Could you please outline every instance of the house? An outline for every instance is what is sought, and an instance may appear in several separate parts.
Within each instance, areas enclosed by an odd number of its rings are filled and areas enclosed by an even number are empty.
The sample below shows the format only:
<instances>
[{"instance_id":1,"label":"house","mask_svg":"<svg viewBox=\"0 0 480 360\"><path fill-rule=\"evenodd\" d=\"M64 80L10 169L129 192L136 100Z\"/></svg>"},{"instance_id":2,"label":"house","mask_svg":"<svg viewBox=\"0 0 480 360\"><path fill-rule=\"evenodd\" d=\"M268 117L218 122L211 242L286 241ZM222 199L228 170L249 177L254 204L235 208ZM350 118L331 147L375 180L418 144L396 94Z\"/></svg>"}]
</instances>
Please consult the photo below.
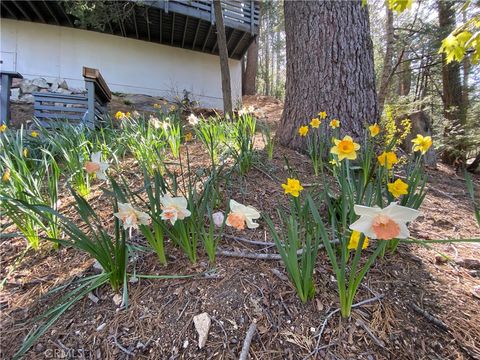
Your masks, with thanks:
<instances>
[{"instance_id":1,"label":"house","mask_svg":"<svg viewBox=\"0 0 480 360\"><path fill-rule=\"evenodd\" d=\"M221 78L213 4L212 0L125 1L101 2L105 6L112 6L109 18L99 27L79 28L83 25L63 1L5 1L1 0L1 70L20 72L26 79L45 78L49 83L63 78L71 88L83 88L82 66L99 69L112 91L159 96L169 99L182 95L184 90L188 91L192 100L197 100L202 106L222 108ZM247 0L222 0L224 15L234 105L241 100L241 59L258 32L259 12L258 2Z\"/></svg>"}]
</instances>

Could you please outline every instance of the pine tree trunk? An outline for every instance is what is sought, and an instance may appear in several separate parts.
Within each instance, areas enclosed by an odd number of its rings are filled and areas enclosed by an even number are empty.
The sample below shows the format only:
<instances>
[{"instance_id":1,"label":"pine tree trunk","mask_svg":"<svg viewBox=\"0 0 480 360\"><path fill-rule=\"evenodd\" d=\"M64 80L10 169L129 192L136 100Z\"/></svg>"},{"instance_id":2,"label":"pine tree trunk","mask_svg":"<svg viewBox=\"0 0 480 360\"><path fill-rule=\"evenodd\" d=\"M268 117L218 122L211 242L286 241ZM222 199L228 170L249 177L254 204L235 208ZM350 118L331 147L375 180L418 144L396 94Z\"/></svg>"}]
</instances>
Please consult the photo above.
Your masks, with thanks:
<instances>
[{"instance_id":1,"label":"pine tree trunk","mask_svg":"<svg viewBox=\"0 0 480 360\"><path fill-rule=\"evenodd\" d=\"M411 69L411 60L410 60L406 58L401 62L400 67L399 82L398 91L398 95L402 96L406 96L409 95L411 87L412 70Z\"/></svg>"},{"instance_id":2,"label":"pine tree trunk","mask_svg":"<svg viewBox=\"0 0 480 360\"><path fill-rule=\"evenodd\" d=\"M455 137L464 135L464 128L466 121L466 116L462 93L462 86L460 78L460 64L454 61L447 64L445 54L443 54L442 74L443 92L444 116L450 122L445 129L444 134L445 141L448 145L442 156L442 160L448 164L454 164L461 168L465 163L465 149L461 142L451 138L453 133L455 133ZM445 37L455 28L455 13L452 1L439 0L439 20L441 39Z\"/></svg>"},{"instance_id":3,"label":"pine tree trunk","mask_svg":"<svg viewBox=\"0 0 480 360\"><path fill-rule=\"evenodd\" d=\"M256 79L258 63L258 48L257 37L249 47L247 54L246 67L244 75L244 95L256 95Z\"/></svg>"},{"instance_id":4,"label":"pine tree trunk","mask_svg":"<svg viewBox=\"0 0 480 360\"><path fill-rule=\"evenodd\" d=\"M298 149L305 149L306 143L298 134L298 128L302 125L308 124L311 118L315 117L319 111L326 111L330 119L337 118L341 121L342 133L350 134L358 140L362 138L364 124L379 121L377 97L376 93L372 45L367 7L362 5L360 0L352 1L333 1L324 0L320 1L284 1L287 63L286 96L285 107L277 134L278 140L283 145ZM322 130L328 140L329 132L328 123L324 122Z\"/></svg>"},{"instance_id":5,"label":"pine tree trunk","mask_svg":"<svg viewBox=\"0 0 480 360\"><path fill-rule=\"evenodd\" d=\"M231 84L229 67L228 58L228 53L226 37L224 24L223 19L223 14L220 0L214 0L214 8L216 24L217 33L217 37L219 52L221 72L222 84L222 89L224 109L224 113L232 116L232 99Z\"/></svg>"},{"instance_id":6,"label":"pine tree trunk","mask_svg":"<svg viewBox=\"0 0 480 360\"><path fill-rule=\"evenodd\" d=\"M378 93L379 114L382 115L384 106L387 95L392 74L393 62L394 38L393 15L392 9L391 11L386 4L386 18L385 22L386 40L386 48L384 57L383 68L381 78L380 87Z\"/></svg>"}]
</instances>

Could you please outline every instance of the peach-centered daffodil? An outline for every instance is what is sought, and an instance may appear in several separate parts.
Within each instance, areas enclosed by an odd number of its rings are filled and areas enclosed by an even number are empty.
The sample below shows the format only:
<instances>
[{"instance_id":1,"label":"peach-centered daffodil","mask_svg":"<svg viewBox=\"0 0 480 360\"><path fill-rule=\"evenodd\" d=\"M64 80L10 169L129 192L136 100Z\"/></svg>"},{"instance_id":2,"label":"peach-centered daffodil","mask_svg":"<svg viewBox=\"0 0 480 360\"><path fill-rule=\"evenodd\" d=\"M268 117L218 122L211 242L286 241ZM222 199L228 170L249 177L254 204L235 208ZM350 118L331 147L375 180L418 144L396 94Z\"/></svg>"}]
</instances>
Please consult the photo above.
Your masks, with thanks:
<instances>
[{"instance_id":1,"label":"peach-centered daffodil","mask_svg":"<svg viewBox=\"0 0 480 360\"><path fill-rule=\"evenodd\" d=\"M334 119L330 121L330 127L334 129L335 129L340 127L340 121L338 119Z\"/></svg>"},{"instance_id":2,"label":"peach-centered daffodil","mask_svg":"<svg viewBox=\"0 0 480 360\"><path fill-rule=\"evenodd\" d=\"M122 221L125 230L137 228L139 224L148 225L150 218L148 214L137 210L133 208L131 204L127 203L118 203L119 211L113 215Z\"/></svg>"},{"instance_id":3,"label":"peach-centered daffodil","mask_svg":"<svg viewBox=\"0 0 480 360\"><path fill-rule=\"evenodd\" d=\"M182 220L191 215L191 212L187 208L188 203L186 198L181 196L179 197L171 197L167 195L160 198L162 212L160 215L162 220L169 220L173 226L177 220Z\"/></svg>"},{"instance_id":4,"label":"peach-centered daffodil","mask_svg":"<svg viewBox=\"0 0 480 360\"><path fill-rule=\"evenodd\" d=\"M378 135L380 131L380 128L378 124L376 123L374 124L369 126L368 128L370 132L371 137L374 137Z\"/></svg>"},{"instance_id":5,"label":"peach-centered daffodil","mask_svg":"<svg viewBox=\"0 0 480 360\"><path fill-rule=\"evenodd\" d=\"M318 119L320 118L313 118L310 123L310 126L313 128L319 128L319 127L321 123L322 122Z\"/></svg>"},{"instance_id":6,"label":"peach-centered daffodil","mask_svg":"<svg viewBox=\"0 0 480 360\"><path fill-rule=\"evenodd\" d=\"M361 217L350 226L351 230L362 232L364 235L374 239L384 240L399 239L407 239L410 235L406 223L414 220L420 215L420 211L399 205L395 202L391 202L387 207L382 209L378 207L371 207L356 205L354 207L355 213Z\"/></svg>"},{"instance_id":7,"label":"peach-centered daffodil","mask_svg":"<svg viewBox=\"0 0 480 360\"><path fill-rule=\"evenodd\" d=\"M306 126L301 126L298 131L299 135L304 137L305 136L307 135L309 130L308 126L304 125Z\"/></svg>"},{"instance_id":8,"label":"peach-centered daffodil","mask_svg":"<svg viewBox=\"0 0 480 360\"><path fill-rule=\"evenodd\" d=\"M320 112L319 111L318 115L320 119L325 119L327 117L327 113L324 111Z\"/></svg>"},{"instance_id":9,"label":"peach-centered daffodil","mask_svg":"<svg viewBox=\"0 0 480 360\"><path fill-rule=\"evenodd\" d=\"M377 158L381 166L386 167L388 168L386 169L391 169L398 161L397 155L395 153L390 151L391 152L384 152L380 155Z\"/></svg>"},{"instance_id":10,"label":"peach-centered daffodil","mask_svg":"<svg viewBox=\"0 0 480 360\"><path fill-rule=\"evenodd\" d=\"M2 176L2 182L6 183L9 182L9 181L11 177L11 172L10 168L7 168Z\"/></svg>"},{"instance_id":11,"label":"peach-centered daffodil","mask_svg":"<svg viewBox=\"0 0 480 360\"><path fill-rule=\"evenodd\" d=\"M415 152L419 151L423 154L425 154L429 149L432 145L432 140L430 136L425 136L425 137L420 134L417 134L416 138L412 140L413 146L413 151Z\"/></svg>"},{"instance_id":12,"label":"peach-centered daffodil","mask_svg":"<svg viewBox=\"0 0 480 360\"><path fill-rule=\"evenodd\" d=\"M101 152L91 153L91 161L87 161L85 164L85 169L88 174L92 174L95 173L97 178L101 180L107 180L106 174L105 173L109 166L109 164L101 161Z\"/></svg>"},{"instance_id":13,"label":"peach-centered daffodil","mask_svg":"<svg viewBox=\"0 0 480 360\"><path fill-rule=\"evenodd\" d=\"M356 250L360 241L361 233L357 231L353 230L355 231L352 231L347 248L351 250ZM369 239L370 238L366 237L365 238L362 245L362 249L366 249L368 247Z\"/></svg>"},{"instance_id":14,"label":"peach-centered daffodil","mask_svg":"<svg viewBox=\"0 0 480 360\"><path fill-rule=\"evenodd\" d=\"M287 183L281 185L284 190L285 190L285 194L290 194L295 197L299 196L301 191L304 189L301 185L300 181L298 179L288 178L287 179Z\"/></svg>"},{"instance_id":15,"label":"peach-centered daffodil","mask_svg":"<svg viewBox=\"0 0 480 360\"><path fill-rule=\"evenodd\" d=\"M337 155L340 162L344 159L355 160L357 156L356 151L360 149L360 145L354 142L350 136L345 136L342 140L334 139L335 146L331 148L331 153Z\"/></svg>"},{"instance_id":16,"label":"peach-centered daffodil","mask_svg":"<svg viewBox=\"0 0 480 360\"><path fill-rule=\"evenodd\" d=\"M230 212L227 217L226 221L226 225L233 227L238 230L243 230L245 227L245 225L250 229L258 228L259 224L252 221L260 218L260 214L255 208L241 204L232 199L229 204L230 206Z\"/></svg>"},{"instance_id":17,"label":"peach-centered daffodil","mask_svg":"<svg viewBox=\"0 0 480 360\"><path fill-rule=\"evenodd\" d=\"M407 195L408 193L408 184L407 184L400 179L397 179L395 182L387 184L388 190L395 198L399 198L402 195Z\"/></svg>"}]
</instances>

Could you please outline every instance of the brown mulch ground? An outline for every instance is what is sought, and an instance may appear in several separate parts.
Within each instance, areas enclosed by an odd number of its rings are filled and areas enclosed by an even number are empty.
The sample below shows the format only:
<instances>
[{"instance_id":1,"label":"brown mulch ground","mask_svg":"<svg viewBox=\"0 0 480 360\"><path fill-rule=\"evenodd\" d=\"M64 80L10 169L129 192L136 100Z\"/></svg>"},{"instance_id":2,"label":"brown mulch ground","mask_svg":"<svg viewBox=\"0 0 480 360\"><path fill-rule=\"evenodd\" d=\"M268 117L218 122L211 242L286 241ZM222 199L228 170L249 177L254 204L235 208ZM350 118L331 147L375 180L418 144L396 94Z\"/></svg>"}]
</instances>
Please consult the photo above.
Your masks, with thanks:
<instances>
[{"instance_id":1,"label":"brown mulch ground","mask_svg":"<svg viewBox=\"0 0 480 360\"><path fill-rule=\"evenodd\" d=\"M55 323L26 356L30 359L42 359L65 353L77 356L83 352L86 359L237 359L250 322L256 321L258 331L251 344L250 355L251 359L302 359L316 349L317 343L315 336L328 314L338 307L335 282L325 253L320 252L315 278L317 293L314 300L304 305L299 301L280 262L219 257L215 269L206 276L200 275L210 269L203 254L196 265L191 265L179 250L167 243L168 266L161 267L153 254L142 254L130 267L140 274L199 274L195 279L157 280L142 279L129 285L129 310L118 310L113 302L111 290L106 286L96 291L97 303L87 298L77 303ZM376 262L357 296L357 302L383 294L380 300L354 309L350 320L341 320L337 314L329 319L319 345L317 359L480 359L480 270L474 260L480 261L480 247L476 244L436 245L429 249L413 245L401 245L398 252ZM75 250L62 248L58 252L45 247L40 251L27 253L0 293L2 341L0 349L2 358L9 360L32 325L26 322L46 309L52 304L43 296L48 290L82 276L93 273L92 260ZM430 170L429 192L422 207L423 216L410 226L414 237L426 239L480 237L464 182L452 169L440 164L436 170ZM228 195L243 203L255 206L262 212L273 215L278 204L286 204L279 184L288 176L284 166L284 156L295 169L302 183L315 184L307 158L299 153L277 146L271 163L265 159L244 178L234 178ZM281 113L281 103L266 97L248 97L244 103L253 106L266 123L275 124ZM22 239L14 238L3 241L0 245L1 264L0 275L4 278L24 247ZM213 319L205 349L199 350L192 317L206 311ZM225 237L220 245L222 249L255 251L259 253L275 251ZM110 222L112 216L107 200L97 186L91 196L93 205L105 220ZM262 220L259 229L230 234L254 240L271 241ZM128 158L122 167L134 186L140 185L134 162ZM199 167L206 165L206 158L199 144L190 144L190 154L194 154L193 162ZM65 197L62 208L68 212L69 200ZM450 261L443 261L438 252L448 256Z\"/></svg>"}]
</instances>

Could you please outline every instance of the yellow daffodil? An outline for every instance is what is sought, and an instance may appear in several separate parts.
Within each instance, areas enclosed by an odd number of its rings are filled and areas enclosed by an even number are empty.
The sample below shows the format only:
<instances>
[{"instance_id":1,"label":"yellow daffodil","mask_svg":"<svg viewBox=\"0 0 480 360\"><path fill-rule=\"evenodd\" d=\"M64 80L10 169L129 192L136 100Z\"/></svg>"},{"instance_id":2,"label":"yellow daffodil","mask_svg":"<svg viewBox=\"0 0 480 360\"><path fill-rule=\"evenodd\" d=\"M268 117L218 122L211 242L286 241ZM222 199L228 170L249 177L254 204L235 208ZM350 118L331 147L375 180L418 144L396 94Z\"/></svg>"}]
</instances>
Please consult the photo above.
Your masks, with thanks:
<instances>
[{"instance_id":1,"label":"yellow daffodil","mask_svg":"<svg viewBox=\"0 0 480 360\"><path fill-rule=\"evenodd\" d=\"M310 123L310 126L313 128L319 128L319 127L321 123L322 122L318 119L320 118L313 118Z\"/></svg>"},{"instance_id":2,"label":"yellow daffodil","mask_svg":"<svg viewBox=\"0 0 480 360\"><path fill-rule=\"evenodd\" d=\"M22 153L25 158L29 156L29 152L28 148L24 148Z\"/></svg>"},{"instance_id":3,"label":"yellow daffodil","mask_svg":"<svg viewBox=\"0 0 480 360\"><path fill-rule=\"evenodd\" d=\"M376 123L374 124L369 126L369 129L371 137L374 137L378 135L380 131L380 128L378 124Z\"/></svg>"},{"instance_id":4,"label":"yellow daffodil","mask_svg":"<svg viewBox=\"0 0 480 360\"><path fill-rule=\"evenodd\" d=\"M308 126L301 126L298 131L299 135L303 137L305 137L308 133L309 129Z\"/></svg>"},{"instance_id":5,"label":"yellow daffodil","mask_svg":"<svg viewBox=\"0 0 480 360\"><path fill-rule=\"evenodd\" d=\"M162 220L169 220L173 226L177 220L182 220L191 215L191 212L187 208L188 203L186 198L181 196L179 197L171 197L167 195L160 198L162 212L160 215Z\"/></svg>"},{"instance_id":6,"label":"yellow daffodil","mask_svg":"<svg viewBox=\"0 0 480 360\"><path fill-rule=\"evenodd\" d=\"M340 121L337 119L333 119L332 121L331 119L330 126L331 128L335 129L340 127Z\"/></svg>"},{"instance_id":7,"label":"yellow daffodil","mask_svg":"<svg viewBox=\"0 0 480 360\"><path fill-rule=\"evenodd\" d=\"M169 108L169 111L172 112L173 112L177 109L175 105L171 105Z\"/></svg>"},{"instance_id":8,"label":"yellow daffodil","mask_svg":"<svg viewBox=\"0 0 480 360\"><path fill-rule=\"evenodd\" d=\"M243 230L246 226L251 229L258 228L259 224L252 221L260 218L260 213L254 208L250 206L246 206L237 202L234 200L230 200L230 212L227 217L225 224L229 226L233 227L238 230Z\"/></svg>"},{"instance_id":9,"label":"yellow daffodil","mask_svg":"<svg viewBox=\"0 0 480 360\"><path fill-rule=\"evenodd\" d=\"M185 141L189 142L192 141L193 137L192 133L190 132L186 134L185 137Z\"/></svg>"},{"instance_id":10,"label":"yellow daffodil","mask_svg":"<svg viewBox=\"0 0 480 360\"><path fill-rule=\"evenodd\" d=\"M381 166L387 167L387 169L391 169L398 161L397 155L393 152L389 151L391 152L384 152L380 155L377 158Z\"/></svg>"},{"instance_id":11,"label":"yellow daffodil","mask_svg":"<svg viewBox=\"0 0 480 360\"><path fill-rule=\"evenodd\" d=\"M406 223L414 220L420 215L420 211L399 205L395 202L391 202L386 208L382 209L378 207L371 207L356 205L354 207L355 213L361 217L350 226L350 229L360 232L373 239L387 240L396 239L407 239L410 235Z\"/></svg>"},{"instance_id":12,"label":"yellow daffodil","mask_svg":"<svg viewBox=\"0 0 480 360\"><path fill-rule=\"evenodd\" d=\"M330 152L337 155L340 162L344 159L355 160L357 156L356 151L360 149L360 145L354 142L350 136L345 136L342 140L334 139L335 146L331 150Z\"/></svg>"},{"instance_id":13,"label":"yellow daffodil","mask_svg":"<svg viewBox=\"0 0 480 360\"><path fill-rule=\"evenodd\" d=\"M2 124L0 127L0 133L2 133L6 131L7 129L7 128L6 124Z\"/></svg>"},{"instance_id":14,"label":"yellow daffodil","mask_svg":"<svg viewBox=\"0 0 480 360\"><path fill-rule=\"evenodd\" d=\"M325 119L327 117L327 113L324 111L320 112L319 111L318 115L320 119Z\"/></svg>"},{"instance_id":15,"label":"yellow daffodil","mask_svg":"<svg viewBox=\"0 0 480 360\"><path fill-rule=\"evenodd\" d=\"M360 241L360 239L361 233L357 231L352 231L349 242L347 246L348 249L352 250L356 250ZM366 249L368 247L369 239L370 238L366 237L365 238L362 245L362 249Z\"/></svg>"},{"instance_id":16,"label":"yellow daffodil","mask_svg":"<svg viewBox=\"0 0 480 360\"><path fill-rule=\"evenodd\" d=\"M91 161L87 161L84 166L85 169L88 174L92 174L95 173L97 178L101 180L107 180L106 174L105 173L109 166L109 164L101 161L101 152L95 152L97 153L92 153L91 157Z\"/></svg>"},{"instance_id":17,"label":"yellow daffodil","mask_svg":"<svg viewBox=\"0 0 480 360\"><path fill-rule=\"evenodd\" d=\"M125 115L125 117L130 117L131 115L130 111L129 113L128 111Z\"/></svg>"},{"instance_id":18,"label":"yellow daffodil","mask_svg":"<svg viewBox=\"0 0 480 360\"><path fill-rule=\"evenodd\" d=\"M125 116L125 114L123 112L119 111L117 111L115 115L115 119L120 120L124 118Z\"/></svg>"},{"instance_id":19,"label":"yellow daffodil","mask_svg":"<svg viewBox=\"0 0 480 360\"><path fill-rule=\"evenodd\" d=\"M425 137L420 134L417 134L416 138L412 140L413 146L413 151L415 152L419 151L423 154L425 154L429 149L432 145L432 140L430 136L425 136Z\"/></svg>"},{"instance_id":20,"label":"yellow daffodil","mask_svg":"<svg viewBox=\"0 0 480 360\"><path fill-rule=\"evenodd\" d=\"M131 204L127 203L118 203L119 212L115 213L114 212L114 216L121 220L123 224L125 230L129 229L138 228L138 224L148 225L150 218L148 214L137 210L133 208Z\"/></svg>"},{"instance_id":21,"label":"yellow daffodil","mask_svg":"<svg viewBox=\"0 0 480 360\"><path fill-rule=\"evenodd\" d=\"M159 109L163 106L161 105L156 103L152 105L154 106L153 107L156 109Z\"/></svg>"},{"instance_id":22,"label":"yellow daffodil","mask_svg":"<svg viewBox=\"0 0 480 360\"><path fill-rule=\"evenodd\" d=\"M300 181L298 179L288 178L286 184L281 185L284 190L285 190L285 194L290 194L295 197L299 196L301 191L304 189L301 185Z\"/></svg>"},{"instance_id":23,"label":"yellow daffodil","mask_svg":"<svg viewBox=\"0 0 480 360\"><path fill-rule=\"evenodd\" d=\"M38 135L38 132L34 131L32 131L30 135L35 138L38 137L39 133Z\"/></svg>"},{"instance_id":24,"label":"yellow daffodil","mask_svg":"<svg viewBox=\"0 0 480 360\"><path fill-rule=\"evenodd\" d=\"M395 198L399 198L402 195L407 195L408 193L408 184L407 184L400 179L397 179L395 182L387 184L388 190Z\"/></svg>"},{"instance_id":25,"label":"yellow daffodil","mask_svg":"<svg viewBox=\"0 0 480 360\"><path fill-rule=\"evenodd\" d=\"M2 177L2 182L6 183L9 182L11 175L11 170L8 168L7 168L4 173Z\"/></svg>"}]
</instances>

